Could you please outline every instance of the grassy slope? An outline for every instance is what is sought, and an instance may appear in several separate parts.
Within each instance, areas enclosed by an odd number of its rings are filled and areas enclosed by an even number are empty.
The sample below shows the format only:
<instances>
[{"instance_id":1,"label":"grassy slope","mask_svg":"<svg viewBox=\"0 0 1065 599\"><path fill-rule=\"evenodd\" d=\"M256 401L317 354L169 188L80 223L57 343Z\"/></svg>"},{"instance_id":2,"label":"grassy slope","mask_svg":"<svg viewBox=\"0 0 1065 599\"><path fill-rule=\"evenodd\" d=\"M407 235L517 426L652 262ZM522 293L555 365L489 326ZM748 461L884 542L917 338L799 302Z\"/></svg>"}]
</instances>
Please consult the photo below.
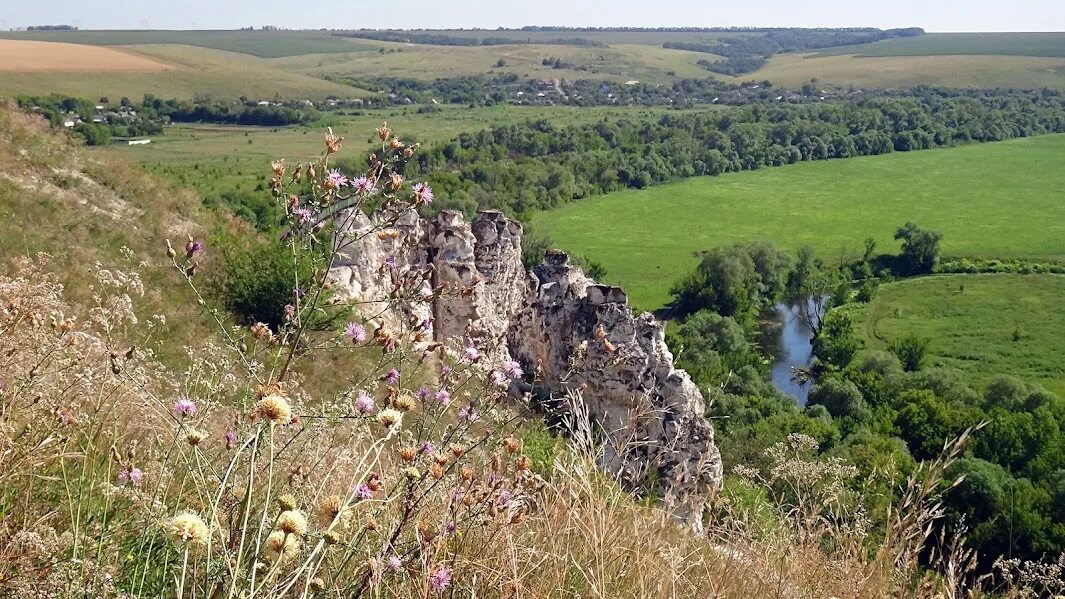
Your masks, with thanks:
<instances>
[{"instance_id":1,"label":"grassy slope","mask_svg":"<svg viewBox=\"0 0 1065 599\"><path fill-rule=\"evenodd\" d=\"M149 264L139 269L145 281L146 299L138 304L149 313L167 314L167 326L155 338L163 343L162 355L172 358L182 355L182 347L210 331L180 277L165 265L165 238L172 238L179 247L186 235L203 236L207 215L194 195L147 175L128 162L88 153L65 135L54 133L38 119L12 109L0 102L0 269L6 270L12 258L45 252L52 256L52 267L66 287L67 297L86 304L93 293L88 270L95 262L126 269L136 266L123 260L120 249L127 246Z\"/></svg>"},{"instance_id":2,"label":"grassy slope","mask_svg":"<svg viewBox=\"0 0 1065 599\"><path fill-rule=\"evenodd\" d=\"M138 99L148 92L166 98L175 97L189 99L198 94L204 94L219 98L237 98L241 96L271 99L276 94L286 99L323 98L330 95L348 97L360 95L362 90L312 77L277 69L272 61L244 54L184 45L146 45L127 48L176 66L173 70L162 72L73 72L40 72L30 73L0 72L0 94L46 94L54 92L81 97L94 98L105 96L116 99L123 96Z\"/></svg>"},{"instance_id":3,"label":"grassy slope","mask_svg":"<svg viewBox=\"0 0 1065 599\"><path fill-rule=\"evenodd\" d=\"M984 383L997 373L1009 373L1029 381L1038 383L1059 394L1065 394L1065 365L1060 356L1065 347L1061 334L1065 329L1065 277L1050 275L942 275L906 280L881 286L877 296L870 304L849 306L868 348L883 349L892 341L912 333L930 340L929 363L957 368L971 374L978 383ZM1014 341L1014 331L1020 334Z\"/></svg>"},{"instance_id":4,"label":"grassy slope","mask_svg":"<svg viewBox=\"0 0 1065 599\"><path fill-rule=\"evenodd\" d=\"M1000 33L935 33L917 37L892 39L865 45L828 49L818 53L819 56L856 54L862 56L924 56L947 55L997 55L1051 57L1065 57L1065 33L1054 32L1038 33Z\"/></svg>"},{"instance_id":5,"label":"grassy slope","mask_svg":"<svg viewBox=\"0 0 1065 599\"><path fill-rule=\"evenodd\" d=\"M0 39L20 39L98 45L133 45L156 44L186 45L233 52L238 52L266 58L328 52L349 52L363 50L376 50L376 45L315 31L301 32L221 31L172 31L164 30L142 31L87 31L52 32L42 31L0 32Z\"/></svg>"},{"instance_id":6,"label":"grassy slope","mask_svg":"<svg viewBox=\"0 0 1065 599\"><path fill-rule=\"evenodd\" d=\"M773 57L765 68L735 80L767 79L777 84L794 88L816 78L821 86L847 87L852 86L877 89L910 87L921 84L976 88L1013 88L1036 89L1044 87L1065 89L1065 58L996 55L992 56L965 55L866 57L850 55L834 55L782 54Z\"/></svg>"},{"instance_id":7,"label":"grassy slope","mask_svg":"<svg viewBox=\"0 0 1065 599\"><path fill-rule=\"evenodd\" d=\"M874 237L882 251L896 247L891 237L896 227L908 220L945 233L944 250L946 254L1005 257L1020 256L1065 258L1065 172L1058 167L1065 148L1065 134L919 152L810 163L710 178L697 178L640 191L625 191L593 198L535 216L533 227L551 235L556 245L602 261L609 273L609 280L625 286L638 307L652 310L667 302L669 286L697 263L696 252L734 241L769 239L790 250L809 244L825 257L859 254L865 237Z\"/></svg>"}]
</instances>

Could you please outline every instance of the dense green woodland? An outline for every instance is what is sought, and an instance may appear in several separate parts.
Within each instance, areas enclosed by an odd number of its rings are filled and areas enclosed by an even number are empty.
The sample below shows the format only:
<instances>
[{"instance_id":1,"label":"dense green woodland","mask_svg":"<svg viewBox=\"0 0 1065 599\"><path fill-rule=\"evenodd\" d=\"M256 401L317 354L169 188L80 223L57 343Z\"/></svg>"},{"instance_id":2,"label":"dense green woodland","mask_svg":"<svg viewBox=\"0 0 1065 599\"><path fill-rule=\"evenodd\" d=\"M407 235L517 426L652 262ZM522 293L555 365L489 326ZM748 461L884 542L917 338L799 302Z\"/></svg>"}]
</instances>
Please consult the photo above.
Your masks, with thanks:
<instances>
[{"instance_id":1,"label":"dense green woodland","mask_svg":"<svg viewBox=\"0 0 1065 599\"><path fill-rule=\"evenodd\" d=\"M827 265L806 248L793 258L766 241L710 249L696 269L673 288L675 316L680 318L667 337L679 363L711 397L709 402L725 464L761 465L765 458L762 451L794 431L815 437L826 452L854 462L873 489L866 507L874 519L918 461L937 458L945 442L970 427L987 426L977 431L963 459L952 467L949 480L963 479L947 493L946 502L951 522L969 527L969 543L983 555L983 570L1000 554L1037 560L1065 552L1065 399L1010 376L1000 376L979 389L965 373L947 368L925 368L928 340L910 336L894 341L887 351L864 351L847 310L831 309L852 302L868 302L877 294L876 282L897 276L928 274L937 268L941 235L908 222L897 230L898 255L878 254L874 243L867 242L865 256L843 266ZM826 298L823 303L811 302L802 316L815 329L814 350L818 358L808 376L815 379L805 409L767 383L768 362L755 342L758 311L783 300L804 300L810 297Z\"/></svg>"},{"instance_id":2,"label":"dense green woodland","mask_svg":"<svg viewBox=\"0 0 1065 599\"><path fill-rule=\"evenodd\" d=\"M656 122L642 122L621 118L561 128L543 120L463 134L449 143L436 145L421 153L410 175L429 176L443 207L460 208L468 213L478 208L499 208L519 217L588 196L626 188L641 188L677 179L819 160L917 150L1065 131L1065 94L1058 92L976 92L923 88L901 97L882 95L856 100L808 104L760 103L693 114L666 115Z\"/></svg>"}]
</instances>

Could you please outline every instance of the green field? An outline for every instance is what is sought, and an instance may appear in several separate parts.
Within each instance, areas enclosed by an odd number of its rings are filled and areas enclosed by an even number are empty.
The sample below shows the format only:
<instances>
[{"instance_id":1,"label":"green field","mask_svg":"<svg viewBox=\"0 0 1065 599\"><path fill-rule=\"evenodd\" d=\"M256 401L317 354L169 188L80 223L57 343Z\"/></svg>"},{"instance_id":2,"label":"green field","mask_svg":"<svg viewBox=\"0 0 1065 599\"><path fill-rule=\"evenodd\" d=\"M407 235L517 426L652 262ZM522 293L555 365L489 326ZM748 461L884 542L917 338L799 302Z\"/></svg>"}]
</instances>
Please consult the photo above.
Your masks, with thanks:
<instances>
[{"instance_id":1,"label":"green field","mask_svg":"<svg viewBox=\"0 0 1065 599\"><path fill-rule=\"evenodd\" d=\"M868 349L884 349L893 341L910 334L929 339L928 364L953 367L972 375L976 387L985 383L996 374L1005 373L1039 384L1060 395L1065 395L1065 337L1065 276L1045 275L1003 275L942 275L911 279L882 285L872 303L847 305Z\"/></svg>"},{"instance_id":2,"label":"green field","mask_svg":"<svg viewBox=\"0 0 1065 599\"><path fill-rule=\"evenodd\" d=\"M536 215L531 222L536 232L550 234L555 246L585 255L606 265L609 281L625 286L637 307L654 310L669 301L668 288L698 262L697 252L729 242L768 239L791 251L807 244L829 259L860 254L864 238L874 237L880 250L895 252L894 229L908 220L944 232L943 250L946 255L1065 258L1065 169L1059 168L1065 152L1065 134L945 149L799 164L772 169L696 178L639 191L624 191L592 198Z\"/></svg>"},{"instance_id":3,"label":"green field","mask_svg":"<svg viewBox=\"0 0 1065 599\"><path fill-rule=\"evenodd\" d=\"M379 44L312 31L235 31L205 30L193 31L141 30L82 30L76 31L38 31L0 32L0 39L14 39L100 45L136 45L165 44L193 46L240 53L266 58L319 53L377 50Z\"/></svg>"},{"instance_id":4,"label":"green field","mask_svg":"<svg viewBox=\"0 0 1065 599\"><path fill-rule=\"evenodd\" d=\"M1065 57L1065 33L1049 32L1045 33L933 33L916 37L891 39L866 45L833 48L817 53L817 56L842 55L855 54L868 57L964 55L998 55L1048 57Z\"/></svg>"},{"instance_id":5,"label":"green field","mask_svg":"<svg viewBox=\"0 0 1065 599\"><path fill-rule=\"evenodd\" d=\"M271 160L285 158L293 162L306 161L318 155L322 148L322 136L327 125L345 139L343 157L364 157L376 147L375 128L386 120L404 140L428 143L452 139L460 133L529 120L548 118L558 126L597 121L605 117L623 115L630 118L653 120L666 112L679 113L665 108L542 106L501 105L473 108L445 105L434 112L419 114L416 108L392 108L352 114L328 115L322 124L273 128L193 124L173 125L147 146L109 146L89 150L123 156L173 180L180 185L194 187L205 193L230 188L249 190L261 182Z\"/></svg>"}]
</instances>

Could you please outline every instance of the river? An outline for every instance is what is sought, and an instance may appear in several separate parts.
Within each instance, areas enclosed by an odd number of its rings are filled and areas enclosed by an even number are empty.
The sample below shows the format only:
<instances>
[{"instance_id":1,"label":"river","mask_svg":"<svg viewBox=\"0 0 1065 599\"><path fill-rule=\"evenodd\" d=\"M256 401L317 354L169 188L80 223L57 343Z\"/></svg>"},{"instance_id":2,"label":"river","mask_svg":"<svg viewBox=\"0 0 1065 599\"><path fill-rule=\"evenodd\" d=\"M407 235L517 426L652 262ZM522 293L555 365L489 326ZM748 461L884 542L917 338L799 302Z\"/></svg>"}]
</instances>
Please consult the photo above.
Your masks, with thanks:
<instances>
[{"instance_id":1,"label":"river","mask_svg":"<svg viewBox=\"0 0 1065 599\"><path fill-rule=\"evenodd\" d=\"M775 387L785 394L794 397L799 405L805 406L812 383L801 384L793 378L793 368L807 368L813 364L812 344L813 332L798 315L798 304L785 304L781 303L762 313L761 342L772 356L771 380Z\"/></svg>"}]
</instances>

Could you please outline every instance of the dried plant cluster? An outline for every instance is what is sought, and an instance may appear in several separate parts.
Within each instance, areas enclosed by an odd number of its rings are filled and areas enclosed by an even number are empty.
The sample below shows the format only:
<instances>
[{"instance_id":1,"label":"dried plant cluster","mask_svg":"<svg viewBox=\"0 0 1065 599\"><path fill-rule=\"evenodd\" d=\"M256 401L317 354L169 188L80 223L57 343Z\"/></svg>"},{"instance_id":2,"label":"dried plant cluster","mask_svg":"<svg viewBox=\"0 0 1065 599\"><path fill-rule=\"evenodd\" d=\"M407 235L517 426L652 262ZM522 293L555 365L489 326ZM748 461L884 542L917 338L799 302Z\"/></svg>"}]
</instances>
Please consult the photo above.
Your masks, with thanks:
<instances>
[{"instance_id":1,"label":"dried plant cluster","mask_svg":"<svg viewBox=\"0 0 1065 599\"><path fill-rule=\"evenodd\" d=\"M166 242L167 265L179 271L219 329L218 338L190 348L180 370L164 367L153 350L164 316L138 316L137 301L146 292L138 271L158 267L124 250L125 269L93 268L91 305L70 306L45 257L20 261L0 283L0 587L15 597L419 597L440 596L523 597L778 597L967 596L977 583L971 576L972 556L942 538L931 565L918 559L942 513L938 503L943 473L968 436L945 448L943 458L917 472L888 516L888 537L877 540L852 483L857 471L842 461L821 459L812 440L799 434L770 450L768 472L737 468L737 486L715 497L704 535L696 535L653 506L642 505L596 468L595 422L571 422L572 450L554 455L554 465L535 474L519 430L518 399L507 391L523 373L515 362L493 363L492 340L460 339L449 345L431 339L431 316L414 320L410 306L470 290L432 287L429 269L399 272L387 261L379 266L393 283L389 293L351 313L331 299L327 267L364 235L388 236L398 214L433 202L430 187L404 181L401 165L418 151L381 126L381 146L362 175L351 180L329 165L343 140L329 132L321 159L307 165L272 164L271 189L290 225L284 241L295 263L308 259L315 269L307 280L292 280L292 297L277 328L261 323L235 326L202 295L198 284L208 248L192 237L182 243ZM1003 563L1015 596L1053 592L1054 567ZM351 353L359 372L334 371L337 390L326 396L312 394L304 365ZM349 227L359 214L379 215L370 229Z\"/></svg>"}]
</instances>

